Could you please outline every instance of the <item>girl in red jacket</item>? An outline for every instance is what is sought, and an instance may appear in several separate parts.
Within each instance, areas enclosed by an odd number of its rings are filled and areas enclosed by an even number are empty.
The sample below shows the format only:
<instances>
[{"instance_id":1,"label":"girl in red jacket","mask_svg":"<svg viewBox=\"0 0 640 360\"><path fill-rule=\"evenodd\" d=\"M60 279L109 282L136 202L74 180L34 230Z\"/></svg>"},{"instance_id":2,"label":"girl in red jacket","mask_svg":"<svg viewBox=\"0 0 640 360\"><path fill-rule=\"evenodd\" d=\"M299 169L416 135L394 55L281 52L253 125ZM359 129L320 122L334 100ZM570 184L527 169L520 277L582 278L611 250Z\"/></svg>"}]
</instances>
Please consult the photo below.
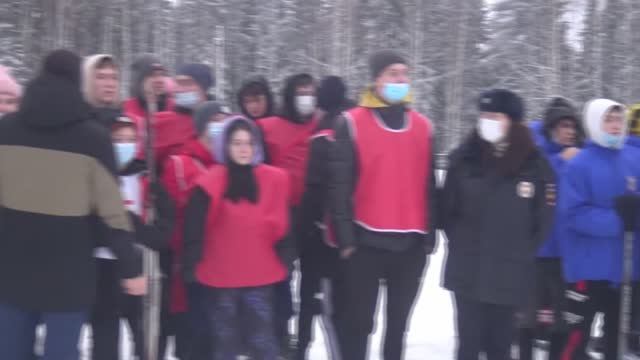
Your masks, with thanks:
<instances>
[{"instance_id":1,"label":"girl in red jacket","mask_svg":"<svg viewBox=\"0 0 640 360\"><path fill-rule=\"evenodd\" d=\"M289 226L289 178L283 170L262 164L263 155L259 130L252 122L239 116L227 120L215 152L220 165L212 167L197 182L187 206L185 219L183 268L186 281L204 285L209 317L215 345L215 359L225 360L237 358L241 346L248 345L252 359L276 360L279 352L278 345L274 332L273 285L287 278L287 267L281 260L276 247L287 237Z\"/></svg>"}]
</instances>

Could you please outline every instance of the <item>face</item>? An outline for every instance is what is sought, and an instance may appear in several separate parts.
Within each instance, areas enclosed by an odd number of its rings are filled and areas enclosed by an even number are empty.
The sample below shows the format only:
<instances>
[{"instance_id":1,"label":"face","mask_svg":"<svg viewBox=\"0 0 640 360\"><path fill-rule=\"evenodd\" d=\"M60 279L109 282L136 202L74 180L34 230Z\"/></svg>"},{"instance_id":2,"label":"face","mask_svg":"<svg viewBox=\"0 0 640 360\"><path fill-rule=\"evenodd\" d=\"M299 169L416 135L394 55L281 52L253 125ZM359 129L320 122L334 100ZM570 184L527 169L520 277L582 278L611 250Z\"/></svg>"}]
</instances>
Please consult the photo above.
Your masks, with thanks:
<instances>
[{"instance_id":1,"label":"face","mask_svg":"<svg viewBox=\"0 0 640 360\"><path fill-rule=\"evenodd\" d=\"M401 84L406 83L410 83L409 72L409 66L402 64L394 64L387 67L377 78L375 83L376 91L381 95L384 84L391 83L397 83Z\"/></svg>"},{"instance_id":2,"label":"face","mask_svg":"<svg viewBox=\"0 0 640 360\"><path fill-rule=\"evenodd\" d=\"M119 74L117 68L110 66L100 68L95 71L94 86L94 92L96 99L100 104L107 105L114 104L117 100L119 81Z\"/></svg>"},{"instance_id":3,"label":"face","mask_svg":"<svg viewBox=\"0 0 640 360\"><path fill-rule=\"evenodd\" d=\"M501 113L489 112L481 112L480 114L480 118L495 120L500 122L502 127L502 130L504 134L508 134L511 126L511 122L509 118L506 114Z\"/></svg>"},{"instance_id":4,"label":"face","mask_svg":"<svg viewBox=\"0 0 640 360\"><path fill-rule=\"evenodd\" d=\"M112 132L112 143L136 143L136 129L132 126L120 126L115 128Z\"/></svg>"},{"instance_id":5,"label":"face","mask_svg":"<svg viewBox=\"0 0 640 360\"><path fill-rule=\"evenodd\" d=\"M268 105L266 96L261 94L262 95L251 95L243 97L243 107L252 118L261 118L266 114Z\"/></svg>"},{"instance_id":6,"label":"face","mask_svg":"<svg viewBox=\"0 0 640 360\"><path fill-rule=\"evenodd\" d=\"M576 138L577 132L576 125L575 121L568 119L564 119L559 121L557 125L552 129L552 137L554 141L560 145L565 146L575 146L576 142Z\"/></svg>"},{"instance_id":7,"label":"face","mask_svg":"<svg viewBox=\"0 0 640 360\"><path fill-rule=\"evenodd\" d=\"M151 75L145 79L144 84L144 88L146 92L151 92L156 96L164 94L166 91L165 72L162 70L155 70Z\"/></svg>"},{"instance_id":8,"label":"face","mask_svg":"<svg viewBox=\"0 0 640 360\"><path fill-rule=\"evenodd\" d=\"M602 125L602 130L606 133L613 135L623 135L625 123L625 118L623 112L619 111L609 111L605 116Z\"/></svg>"},{"instance_id":9,"label":"face","mask_svg":"<svg viewBox=\"0 0 640 360\"><path fill-rule=\"evenodd\" d=\"M235 162L240 165L248 165L252 162L254 154L254 146L252 136L247 130L241 129L235 131L231 136L229 147L229 155L231 159Z\"/></svg>"},{"instance_id":10,"label":"face","mask_svg":"<svg viewBox=\"0 0 640 360\"><path fill-rule=\"evenodd\" d=\"M16 96L8 94L2 93L0 93L0 113L11 113L17 111L19 100Z\"/></svg>"},{"instance_id":11,"label":"face","mask_svg":"<svg viewBox=\"0 0 640 360\"><path fill-rule=\"evenodd\" d=\"M185 92L195 92L199 94L201 101L205 101L206 97L202 89L198 85L193 78L188 76L180 75L175 77L175 82L176 86L174 91L178 93Z\"/></svg>"},{"instance_id":12,"label":"face","mask_svg":"<svg viewBox=\"0 0 640 360\"><path fill-rule=\"evenodd\" d=\"M312 83L308 85L303 85L296 87L295 95L298 96L315 96L315 87Z\"/></svg>"}]
</instances>

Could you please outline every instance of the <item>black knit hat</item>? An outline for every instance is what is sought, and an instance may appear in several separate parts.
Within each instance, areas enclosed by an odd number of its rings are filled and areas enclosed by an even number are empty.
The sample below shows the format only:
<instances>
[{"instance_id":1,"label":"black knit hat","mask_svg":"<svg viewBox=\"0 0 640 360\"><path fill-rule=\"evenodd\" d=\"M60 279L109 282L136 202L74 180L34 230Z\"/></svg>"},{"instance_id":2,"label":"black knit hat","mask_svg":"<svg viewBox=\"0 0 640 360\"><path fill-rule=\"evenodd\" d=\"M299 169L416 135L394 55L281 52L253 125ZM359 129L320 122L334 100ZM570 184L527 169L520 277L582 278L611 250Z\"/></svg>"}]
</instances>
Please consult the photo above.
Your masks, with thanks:
<instances>
[{"instance_id":1,"label":"black knit hat","mask_svg":"<svg viewBox=\"0 0 640 360\"><path fill-rule=\"evenodd\" d=\"M347 91L346 85L340 77L334 76L327 76L322 81L317 91L318 107L326 111L334 111L343 107L347 101L346 95Z\"/></svg>"},{"instance_id":2,"label":"black knit hat","mask_svg":"<svg viewBox=\"0 0 640 360\"><path fill-rule=\"evenodd\" d=\"M522 122L524 119L525 108L522 98L513 92L508 90L500 89L494 89L486 92L481 95L478 101L478 107L481 112L487 112L504 113L514 122Z\"/></svg>"},{"instance_id":3,"label":"black knit hat","mask_svg":"<svg viewBox=\"0 0 640 360\"><path fill-rule=\"evenodd\" d=\"M48 54L44 59L42 71L45 73L55 75L66 79L79 86L80 82L81 66L81 58L76 54L68 50L60 49L62 50L56 50Z\"/></svg>"},{"instance_id":4,"label":"black knit hat","mask_svg":"<svg viewBox=\"0 0 640 360\"><path fill-rule=\"evenodd\" d=\"M376 79L388 66L395 64L401 64L408 65L407 59L400 54L392 50L383 50L373 54L369 59L369 63L372 79Z\"/></svg>"},{"instance_id":5,"label":"black knit hat","mask_svg":"<svg viewBox=\"0 0 640 360\"><path fill-rule=\"evenodd\" d=\"M191 77L199 86L205 93L208 92L211 87L215 86L215 82L211 67L205 64L195 63L181 65L177 70L176 74L177 76L181 75Z\"/></svg>"}]
</instances>

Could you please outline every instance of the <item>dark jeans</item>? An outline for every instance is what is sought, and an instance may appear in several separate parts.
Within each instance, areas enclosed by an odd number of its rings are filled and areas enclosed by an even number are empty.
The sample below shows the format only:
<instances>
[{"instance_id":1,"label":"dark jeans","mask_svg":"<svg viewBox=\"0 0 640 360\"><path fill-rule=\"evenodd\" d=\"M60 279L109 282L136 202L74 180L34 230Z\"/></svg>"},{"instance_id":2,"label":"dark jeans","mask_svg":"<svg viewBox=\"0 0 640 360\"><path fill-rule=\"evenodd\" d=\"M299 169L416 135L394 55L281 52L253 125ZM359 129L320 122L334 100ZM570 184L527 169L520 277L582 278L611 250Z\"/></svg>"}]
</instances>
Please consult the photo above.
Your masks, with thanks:
<instances>
[{"instance_id":1,"label":"dark jeans","mask_svg":"<svg viewBox=\"0 0 640 360\"><path fill-rule=\"evenodd\" d=\"M250 358L256 360L277 360L279 353L279 345L274 332L274 320L273 289L272 285L263 287L241 288L206 288L206 301L208 305L208 313L215 346L212 359L219 360L235 360L245 345L248 347Z\"/></svg>"},{"instance_id":2,"label":"dark jeans","mask_svg":"<svg viewBox=\"0 0 640 360\"><path fill-rule=\"evenodd\" d=\"M176 327L175 335L176 339L177 355L181 360L190 360L211 359L213 347L210 323L208 316L207 293L207 288L197 283L187 284L188 311L184 314L174 315Z\"/></svg>"},{"instance_id":3,"label":"dark jeans","mask_svg":"<svg viewBox=\"0 0 640 360\"><path fill-rule=\"evenodd\" d=\"M405 335L408 320L421 284L422 277L427 259L426 253L418 246L402 252L395 252L362 246L350 258L343 263L344 291L344 309L341 313L338 331L342 353L342 358L346 360L365 360L367 354L369 337L373 329L375 312L379 294L380 280L384 280L386 285L386 324L383 354L383 360L401 360L403 356Z\"/></svg>"},{"instance_id":4,"label":"dark jeans","mask_svg":"<svg viewBox=\"0 0 640 360\"><path fill-rule=\"evenodd\" d=\"M567 310L565 317L569 328L568 339L563 352L563 359L590 359L586 352L586 348L590 339L591 328L595 314L600 311L604 313L604 348L605 359L617 359L617 349L620 301L620 291L607 281L582 281L574 284L569 284L567 294Z\"/></svg>"},{"instance_id":5,"label":"dark jeans","mask_svg":"<svg viewBox=\"0 0 640 360\"><path fill-rule=\"evenodd\" d=\"M78 344L81 329L87 317L86 312L43 313L25 310L18 307L0 303L0 357L4 360L32 360L34 356L34 344L36 327L40 324L44 325L47 331L45 341L44 354L41 360L75 360L79 359Z\"/></svg>"},{"instance_id":6,"label":"dark jeans","mask_svg":"<svg viewBox=\"0 0 640 360\"><path fill-rule=\"evenodd\" d=\"M490 304L481 302L456 294L455 298L458 340L457 360L478 360L481 353L486 353L486 360L511 360L510 352L512 340L515 333L515 306Z\"/></svg>"},{"instance_id":7,"label":"dark jeans","mask_svg":"<svg viewBox=\"0 0 640 360\"><path fill-rule=\"evenodd\" d=\"M290 334L288 326L290 321L294 314L293 303L293 296L291 286L291 275L285 281L275 284L274 289L275 313L274 326L275 332L280 342L286 341Z\"/></svg>"}]
</instances>

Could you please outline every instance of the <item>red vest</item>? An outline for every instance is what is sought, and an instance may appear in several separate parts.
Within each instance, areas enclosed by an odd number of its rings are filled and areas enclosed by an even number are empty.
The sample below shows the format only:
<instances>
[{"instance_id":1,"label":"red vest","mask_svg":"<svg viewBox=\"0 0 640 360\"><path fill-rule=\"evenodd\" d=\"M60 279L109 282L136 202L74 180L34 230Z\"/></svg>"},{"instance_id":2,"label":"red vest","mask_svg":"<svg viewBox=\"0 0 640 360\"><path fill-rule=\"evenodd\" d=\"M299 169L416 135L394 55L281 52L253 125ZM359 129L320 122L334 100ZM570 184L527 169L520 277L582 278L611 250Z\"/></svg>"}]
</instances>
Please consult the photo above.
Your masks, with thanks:
<instances>
[{"instance_id":1,"label":"red vest","mask_svg":"<svg viewBox=\"0 0 640 360\"><path fill-rule=\"evenodd\" d=\"M428 119L413 110L406 111L405 126L402 130L390 130L379 117L370 109L359 107L346 113L351 130L358 164L358 178L353 198L355 222L367 229L382 232L427 232L427 219L428 215L427 202L429 179L431 168L431 125Z\"/></svg>"},{"instance_id":2,"label":"red vest","mask_svg":"<svg viewBox=\"0 0 640 360\"><path fill-rule=\"evenodd\" d=\"M196 276L199 282L207 286L225 288L253 287L267 285L279 282L286 278L287 270L277 255L275 246L287 233L289 226L289 200L288 196L289 182L287 174L282 170L266 165L258 165L254 170L259 190L257 205L244 200L234 203L223 197L227 184L227 168L223 166L214 166L196 182L212 197L207 218L202 258L196 269Z\"/></svg>"},{"instance_id":3,"label":"red vest","mask_svg":"<svg viewBox=\"0 0 640 360\"><path fill-rule=\"evenodd\" d=\"M270 118L259 119L257 123L262 130L271 165L281 168L287 171L291 178L291 189L292 205L298 205L301 201L304 190L305 175L309 149L309 140L314 131L317 126L317 120L315 119L305 124L297 124L280 117L268 117Z\"/></svg>"}]
</instances>

